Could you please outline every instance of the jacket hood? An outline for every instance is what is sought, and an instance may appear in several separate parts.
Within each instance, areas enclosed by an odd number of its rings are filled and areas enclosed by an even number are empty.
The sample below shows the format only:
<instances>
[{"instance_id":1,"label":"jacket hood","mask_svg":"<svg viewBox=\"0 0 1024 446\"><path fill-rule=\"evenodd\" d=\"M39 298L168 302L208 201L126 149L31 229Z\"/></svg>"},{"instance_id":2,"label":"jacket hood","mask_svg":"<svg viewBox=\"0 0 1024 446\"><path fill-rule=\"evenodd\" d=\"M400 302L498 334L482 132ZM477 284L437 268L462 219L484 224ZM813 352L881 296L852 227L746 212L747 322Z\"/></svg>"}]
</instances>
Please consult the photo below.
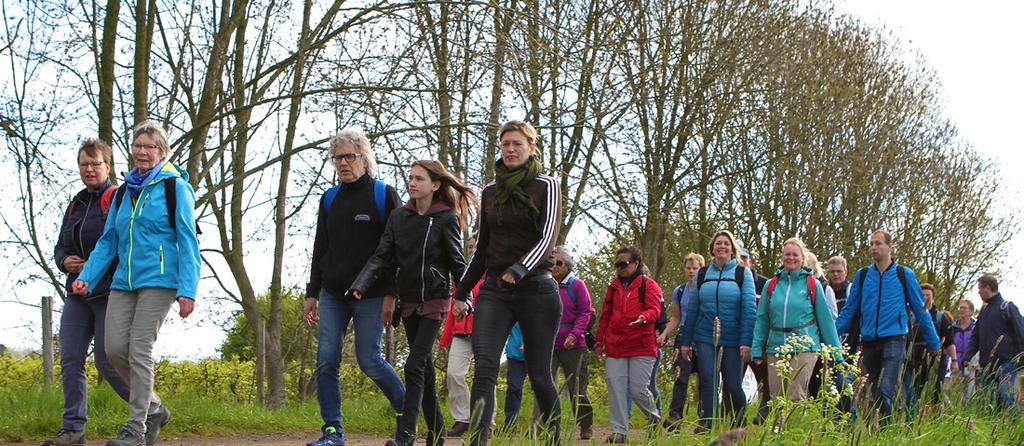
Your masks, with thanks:
<instances>
[{"instance_id":1,"label":"jacket hood","mask_svg":"<svg viewBox=\"0 0 1024 446\"><path fill-rule=\"evenodd\" d=\"M807 268L801 268L800 270L792 272L787 271L781 268L773 274L781 279L793 280L800 279L806 280L806 277L813 274L811 270Z\"/></svg>"},{"instance_id":2,"label":"jacket hood","mask_svg":"<svg viewBox=\"0 0 1024 446\"><path fill-rule=\"evenodd\" d=\"M171 177L179 177L188 183L189 177L187 172L175 164L170 162L165 162L160 170L153 179L154 182L158 182Z\"/></svg>"},{"instance_id":3,"label":"jacket hood","mask_svg":"<svg viewBox=\"0 0 1024 446\"><path fill-rule=\"evenodd\" d=\"M438 200L435 200L428 209L424 215L432 215L451 210L450 206L443 202ZM415 203L415 200L411 199L403 205L403 208L410 210L415 213L417 211Z\"/></svg>"}]
</instances>

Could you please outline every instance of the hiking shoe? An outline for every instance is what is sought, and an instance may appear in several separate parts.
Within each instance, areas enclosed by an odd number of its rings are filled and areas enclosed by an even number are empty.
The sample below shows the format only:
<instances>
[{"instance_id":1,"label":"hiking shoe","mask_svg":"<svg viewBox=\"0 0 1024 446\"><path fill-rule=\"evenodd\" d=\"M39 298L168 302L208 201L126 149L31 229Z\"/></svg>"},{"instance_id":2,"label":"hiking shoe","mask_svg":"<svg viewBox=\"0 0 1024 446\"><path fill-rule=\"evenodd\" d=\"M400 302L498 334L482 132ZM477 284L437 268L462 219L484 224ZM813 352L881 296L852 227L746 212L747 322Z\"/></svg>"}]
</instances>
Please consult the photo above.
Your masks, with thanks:
<instances>
[{"instance_id":1,"label":"hiking shoe","mask_svg":"<svg viewBox=\"0 0 1024 446\"><path fill-rule=\"evenodd\" d=\"M145 438L144 434L125 424L118 432L116 438L109 440L106 444L106 446L144 446L145 442Z\"/></svg>"},{"instance_id":2,"label":"hiking shoe","mask_svg":"<svg viewBox=\"0 0 1024 446\"><path fill-rule=\"evenodd\" d=\"M460 437L465 434L468 430L470 424L463 422L455 422L451 430L448 431L446 436L451 437Z\"/></svg>"},{"instance_id":3,"label":"hiking shoe","mask_svg":"<svg viewBox=\"0 0 1024 446\"><path fill-rule=\"evenodd\" d=\"M146 446L152 446L158 441L161 429L169 422L171 415L170 411L163 405L161 405L156 412L148 415L145 422L146 430L144 437Z\"/></svg>"},{"instance_id":4,"label":"hiking shoe","mask_svg":"<svg viewBox=\"0 0 1024 446\"><path fill-rule=\"evenodd\" d=\"M86 445L86 441L84 431L76 431L62 428L55 436L45 440L42 444L42 446L82 446Z\"/></svg>"},{"instance_id":5,"label":"hiking shoe","mask_svg":"<svg viewBox=\"0 0 1024 446\"><path fill-rule=\"evenodd\" d=\"M606 438L606 443L611 444L623 444L627 443L627 436L624 434L616 433L612 433Z\"/></svg>"},{"instance_id":6,"label":"hiking shoe","mask_svg":"<svg viewBox=\"0 0 1024 446\"><path fill-rule=\"evenodd\" d=\"M765 422L769 416L770 408L766 405L760 406L756 415L754 419L754 424L759 425Z\"/></svg>"},{"instance_id":7,"label":"hiking shoe","mask_svg":"<svg viewBox=\"0 0 1024 446\"><path fill-rule=\"evenodd\" d=\"M580 427L580 439L583 440L589 440L591 439L593 435L593 431L592 427L588 426L584 427Z\"/></svg>"},{"instance_id":8,"label":"hiking shoe","mask_svg":"<svg viewBox=\"0 0 1024 446\"><path fill-rule=\"evenodd\" d=\"M663 421L663 427L670 432L673 432L679 429L681 424L682 418L681 414L677 412L670 412L668 418Z\"/></svg>"},{"instance_id":9,"label":"hiking shoe","mask_svg":"<svg viewBox=\"0 0 1024 446\"><path fill-rule=\"evenodd\" d=\"M322 436L316 441L308 443L307 446L344 446L345 442L343 434L337 431L336 427L330 426L323 430Z\"/></svg>"}]
</instances>

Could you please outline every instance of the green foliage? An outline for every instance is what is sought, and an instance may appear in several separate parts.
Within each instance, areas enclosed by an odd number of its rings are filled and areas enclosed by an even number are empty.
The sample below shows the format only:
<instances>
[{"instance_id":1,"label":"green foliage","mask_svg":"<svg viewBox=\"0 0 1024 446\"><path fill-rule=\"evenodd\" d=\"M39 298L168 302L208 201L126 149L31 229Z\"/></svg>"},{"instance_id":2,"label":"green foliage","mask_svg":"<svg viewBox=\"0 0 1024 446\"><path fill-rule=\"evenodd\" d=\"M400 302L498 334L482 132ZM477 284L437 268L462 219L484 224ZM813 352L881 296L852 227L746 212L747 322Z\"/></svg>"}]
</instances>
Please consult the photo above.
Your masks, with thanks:
<instances>
[{"instance_id":1,"label":"green foliage","mask_svg":"<svg viewBox=\"0 0 1024 446\"><path fill-rule=\"evenodd\" d=\"M301 317L304 299L303 291L294 288L284 291L281 297L282 327L281 339L283 356L286 363L298 361L303 351L311 348L314 353L316 339L315 330L306 326ZM235 357L242 360L255 360L257 345L257 331L255 325L251 324L243 311L238 311L233 319L233 324L227 331L225 340L219 349L223 359ZM268 294L263 294L257 298L261 314L268 318L270 312L270 299Z\"/></svg>"}]
</instances>

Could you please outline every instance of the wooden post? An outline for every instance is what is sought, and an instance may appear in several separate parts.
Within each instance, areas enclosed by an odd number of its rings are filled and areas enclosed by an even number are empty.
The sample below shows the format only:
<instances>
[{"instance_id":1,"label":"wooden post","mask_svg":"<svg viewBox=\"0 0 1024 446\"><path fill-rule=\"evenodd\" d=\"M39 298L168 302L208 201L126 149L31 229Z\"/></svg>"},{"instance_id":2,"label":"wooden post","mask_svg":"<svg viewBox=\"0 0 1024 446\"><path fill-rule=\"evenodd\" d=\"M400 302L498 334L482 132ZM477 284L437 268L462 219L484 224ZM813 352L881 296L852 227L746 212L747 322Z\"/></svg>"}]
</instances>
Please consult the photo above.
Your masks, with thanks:
<instances>
[{"instance_id":1,"label":"wooden post","mask_svg":"<svg viewBox=\"0 0 1024 446\"><path fill-rule=\"evenodd\" d=\"M54 343L52 313L53 301L53 296L43 296L41 301L43 332L42 338L44 384L48 387L54 386Z\"/></svg>"},{"instance_id":2,"label":"wooden post","mask_svg":"<svg viewBox=\"0 0 1024 446\"><path fill-rule=\"evenodd\" d=\"M266 326L265 319L261 318L257 324L257 345L256 368L257 393L258 403L264 404L265 392L266 346Z\"/></svg>"}]
</instances>

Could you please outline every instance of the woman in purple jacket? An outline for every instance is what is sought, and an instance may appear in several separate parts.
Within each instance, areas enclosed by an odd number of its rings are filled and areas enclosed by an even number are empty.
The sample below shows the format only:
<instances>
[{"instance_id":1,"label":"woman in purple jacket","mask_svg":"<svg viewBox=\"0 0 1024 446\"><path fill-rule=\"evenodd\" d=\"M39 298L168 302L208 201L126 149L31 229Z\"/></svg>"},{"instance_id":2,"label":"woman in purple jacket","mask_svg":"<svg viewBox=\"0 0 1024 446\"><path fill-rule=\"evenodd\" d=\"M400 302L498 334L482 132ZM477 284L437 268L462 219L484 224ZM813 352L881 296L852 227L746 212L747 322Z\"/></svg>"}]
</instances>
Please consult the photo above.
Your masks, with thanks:
<instances>
[{"instance_id":1,"label":"woman in purple jacket","mask_svg":"<svg viewBox=\"0 0 1024 446\"><path fill-rule=\"evenodd\" d=\"M575 419L580 428L580 439L585 440L592 438L593 410L587 392L589 358L585 335L593 318L594 312L589 291L585 283L572 273L575 264L573 254L566 246L556 246L552 253L552 276L559 284L559 291L563 309L558 332L556 336L551 367L553 380L557 383L557 369L561 366L567 385Z\"/></svg>"},{"instance_id":2,"label":"woman in purple jacket","mask_svg":"<svg viewBox=\"0 0 1024 446\"><path fill-rule=\"evenodd\" d=\"M963 352L958 355L956 360L959 364L960 377L954 375L954 378L962 377L968 383L967 390L968 396L973 395L974 386L975 368L969 366L971 358L968 358L966 354L969 341L976 325L976 321L974 317L975 307L973 302L968 299L964 299L959 302L958 309L958 320L951 325L955 347L957 352Z\"/></svg>"}]
</instances>

